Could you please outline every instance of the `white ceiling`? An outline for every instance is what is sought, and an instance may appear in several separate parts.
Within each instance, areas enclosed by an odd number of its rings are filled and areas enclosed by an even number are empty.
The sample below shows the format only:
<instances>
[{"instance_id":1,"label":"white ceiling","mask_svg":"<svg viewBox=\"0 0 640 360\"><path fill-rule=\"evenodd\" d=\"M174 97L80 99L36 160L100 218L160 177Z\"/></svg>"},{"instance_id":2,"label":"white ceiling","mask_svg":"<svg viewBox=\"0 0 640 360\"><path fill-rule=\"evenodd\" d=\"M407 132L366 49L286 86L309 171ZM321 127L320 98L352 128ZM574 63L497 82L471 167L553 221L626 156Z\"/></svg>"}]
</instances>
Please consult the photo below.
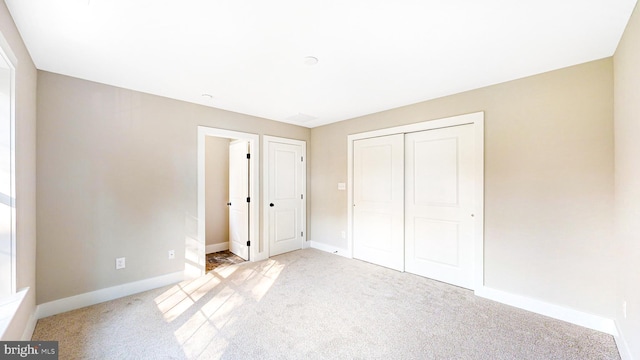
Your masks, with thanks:
<instances>
[{"instance_id":1,"label":"white ceiling","mask_svg":"<svg viewBox=\"0 0 640 360\"><path fill-rule=\"evenodd\" d=\"M38 69L214 107L309 127L313 127L573 65L613 55L637 0L289 0L5 0ZM320 61L314 66L304 65L305 56L316 56Z\"/></svg>"}]
</instances>

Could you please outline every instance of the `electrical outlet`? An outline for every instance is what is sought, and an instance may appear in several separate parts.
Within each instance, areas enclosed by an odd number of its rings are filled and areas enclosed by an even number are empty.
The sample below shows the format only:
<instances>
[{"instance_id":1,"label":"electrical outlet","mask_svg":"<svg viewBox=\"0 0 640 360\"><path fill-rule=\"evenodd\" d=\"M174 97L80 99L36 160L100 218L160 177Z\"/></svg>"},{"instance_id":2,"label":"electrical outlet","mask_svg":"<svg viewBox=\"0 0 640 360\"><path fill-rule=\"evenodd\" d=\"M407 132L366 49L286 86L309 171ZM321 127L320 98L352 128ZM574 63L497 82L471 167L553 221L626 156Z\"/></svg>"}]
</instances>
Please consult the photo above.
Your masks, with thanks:
<instances>
[{"instance_id":1,"label":"electrical outlet","mask_svg":"<svg viewBox=\"0 0 640 360\"><path fill-rule=\"evenodd\" d=\"M171 259L175 259L175 251L173 250L169 250L168 253L168 258Z\"/></svg>"},{"instance_id":2,"label":"electrical outlet","mask_svg":"<svg viewBox=\"0 0 640 360\"><path fill-rule=\"evenodd\" d=\"M623 316L626 320L627 316L627 304L626 300L624 301L623 302L622 308L623 312Z\"/></svg>"},{"instance_id":3,"label":"electrical outlet","mask_svg":"<svg viewBox=\"0 0 640 360\"><path fill-rule=\"evenodd\" d=\"M117 258L115 259L116 263L116 270L123 269L126 267L125 261L125 257L120 257L122 258Z\"/></svg>"}]
</instances>

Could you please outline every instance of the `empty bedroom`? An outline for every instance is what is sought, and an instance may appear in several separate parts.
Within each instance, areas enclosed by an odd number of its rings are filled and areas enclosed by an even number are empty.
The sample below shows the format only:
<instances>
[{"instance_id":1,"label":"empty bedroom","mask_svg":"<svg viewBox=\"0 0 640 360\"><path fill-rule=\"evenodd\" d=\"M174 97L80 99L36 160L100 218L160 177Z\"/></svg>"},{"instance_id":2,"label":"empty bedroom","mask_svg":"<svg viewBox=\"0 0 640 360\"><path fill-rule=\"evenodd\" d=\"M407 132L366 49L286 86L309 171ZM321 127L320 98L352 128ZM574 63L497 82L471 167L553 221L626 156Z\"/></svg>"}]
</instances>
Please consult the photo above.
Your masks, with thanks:
<instances>
[{"instance_id":1,"label":"empty bedroom","mask_svg":"<svg viewBox=\"0 0 640 360\"><path fill-rule=\"evenodd\" d=\"M122 359L640 359L640 141L640 14L635 0L482 1L245 1L3 0L0 11L0 358Z\"/></svg>"}]
</instances>

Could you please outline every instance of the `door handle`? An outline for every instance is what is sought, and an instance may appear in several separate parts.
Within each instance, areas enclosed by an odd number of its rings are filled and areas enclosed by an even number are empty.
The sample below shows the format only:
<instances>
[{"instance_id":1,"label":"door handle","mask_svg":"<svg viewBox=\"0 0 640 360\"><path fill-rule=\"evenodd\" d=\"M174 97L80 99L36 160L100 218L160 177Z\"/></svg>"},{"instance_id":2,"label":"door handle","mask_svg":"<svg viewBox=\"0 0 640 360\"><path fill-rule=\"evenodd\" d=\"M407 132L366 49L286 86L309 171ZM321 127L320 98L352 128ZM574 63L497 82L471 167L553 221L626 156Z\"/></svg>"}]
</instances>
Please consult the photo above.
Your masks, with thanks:
<instances>
[{"instance_id":1,"label":"door handle","mask_svg":"<svg viewBox=\"0 0 640 360\"><path fill-rule=\"evenodd\" d=\"M272 203L271 202L269 206L271 207L274 207L274 204Z\"/></svg>"}]
</instances>

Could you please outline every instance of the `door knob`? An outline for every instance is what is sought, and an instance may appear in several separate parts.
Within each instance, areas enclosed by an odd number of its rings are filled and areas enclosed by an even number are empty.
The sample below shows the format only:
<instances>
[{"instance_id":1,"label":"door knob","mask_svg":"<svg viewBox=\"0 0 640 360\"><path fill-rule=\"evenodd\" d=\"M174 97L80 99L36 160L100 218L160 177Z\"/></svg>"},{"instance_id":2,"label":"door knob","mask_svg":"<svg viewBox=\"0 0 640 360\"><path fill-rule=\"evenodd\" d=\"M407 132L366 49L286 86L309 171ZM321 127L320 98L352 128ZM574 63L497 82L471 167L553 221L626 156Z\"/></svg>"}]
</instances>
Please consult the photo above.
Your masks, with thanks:
<instances>
[{"instance_id":1,"label":"door knob","mask_svg":"<svg viewBox=\"0 0 640 360\"><path fill-rule=\"evenodd\" d=\"M230 201L229 203L228 201L227 206L231 206L232 205Z\"/></svg>"},{"instance_id":2,"label":"door knob","mask_svg":"<svg viewBox=\"0 0 640 360\"><path fill-rule=\"evenodd\" d=\"M272 203L271 202L269 206L271 207L274 207L274 204Z\"/></svg>"}]
</instances>

